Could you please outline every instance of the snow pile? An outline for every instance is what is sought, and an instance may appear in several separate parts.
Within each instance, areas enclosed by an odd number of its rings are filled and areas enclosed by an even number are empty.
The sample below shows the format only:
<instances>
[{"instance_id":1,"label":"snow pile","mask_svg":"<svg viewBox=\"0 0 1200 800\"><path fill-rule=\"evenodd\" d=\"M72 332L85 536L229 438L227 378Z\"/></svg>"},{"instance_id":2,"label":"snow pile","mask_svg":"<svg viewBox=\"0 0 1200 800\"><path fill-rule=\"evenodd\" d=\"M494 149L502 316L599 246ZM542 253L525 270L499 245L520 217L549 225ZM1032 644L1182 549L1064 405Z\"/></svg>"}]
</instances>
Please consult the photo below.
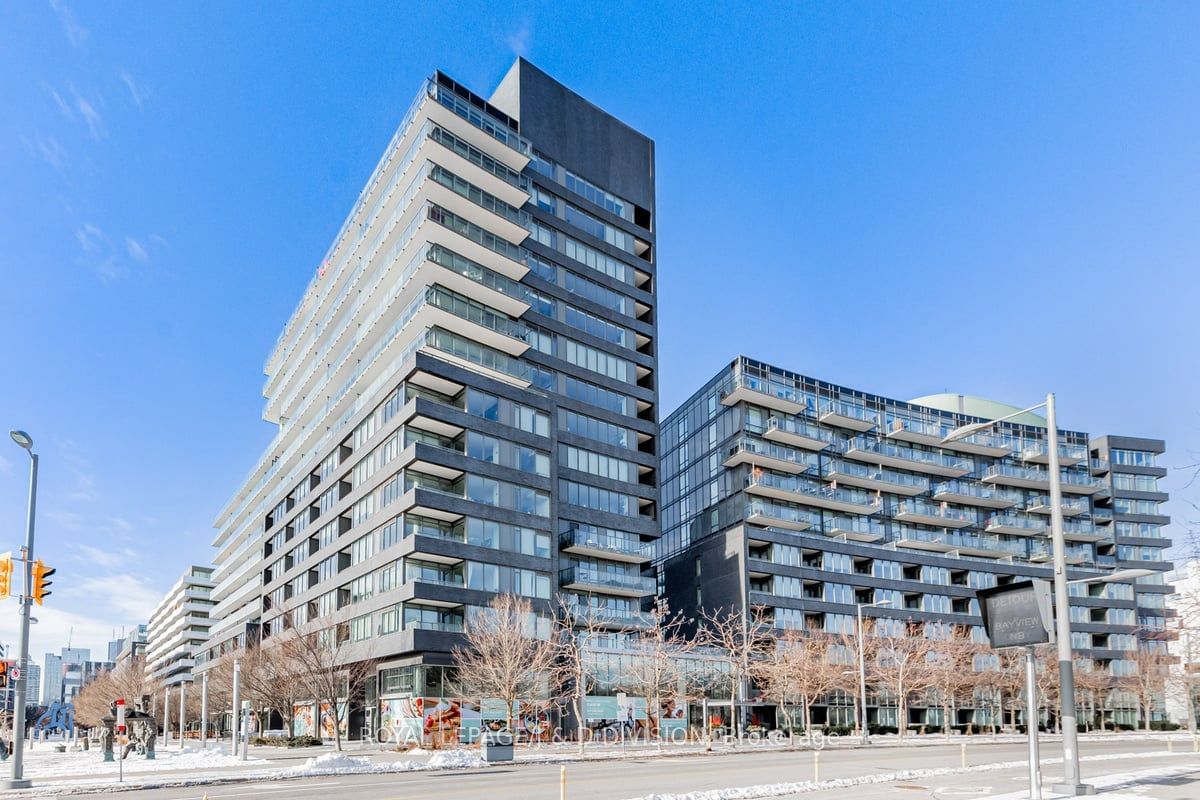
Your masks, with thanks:
<instances>
[{"instance_id":1,"label":"snow pile","mask_svg":"<svg viewBox=\"0 0 1200 800\"><path fill-rule=\"evenodd\" d=\"M279 777L285 778L294 777L308 777L332 775L352 774L360 772L368 772L372 770L372 765L370 759L366 757L349 756L342 753L330 752L306 760L303 764L283 770L279 773Z\"/></svg>"},{"instance_id":2,"label":"snow pile","mask_svg":"<svg viewBox=\"0 0 1200 800\"><path fill-rule=\"evenodd\" d=\"M262 758L253 758L243 761L237 756L226 755L225 748L213 746L208 749L188 748L181 751L174 747L155 749L155 759L149 761L142 755L132 752L122 763L103 761L103 752L98 748L60 753L43 746L39 741L34 749L25 753L25 767L34 777L103 776L115 778L121 770L126 775L155 772L192 770L205 771L223 768L242 768L268 763Z\"/></svg>"},{"instance_id":3,"label":"snow pile","mask_svg":"<svg viewBox=\"0 0 1200 800\"><path fill-rule=\"evenodd\" d=\"M466 750L459 749L455 750L438 752L429 759L427 766L431 769L459 769L485 767L489 764L476 753Z\"/></svg>"},{"instance_id":4,"label":"snow pile","mask_svg":"<svg viewBox=\"0 0 1200 800\"><path fill-rule=\"evenodd\" d=\"M276 778L290 778L362 774L372 774L486 767L488 763L471 751L464 750L438 751L426 764L418 761L405 761L374 763L367 757L346 755L342 753L327 753L317 757L307 759L304 763L275 773Z\"/></svg>"}]
</instances>

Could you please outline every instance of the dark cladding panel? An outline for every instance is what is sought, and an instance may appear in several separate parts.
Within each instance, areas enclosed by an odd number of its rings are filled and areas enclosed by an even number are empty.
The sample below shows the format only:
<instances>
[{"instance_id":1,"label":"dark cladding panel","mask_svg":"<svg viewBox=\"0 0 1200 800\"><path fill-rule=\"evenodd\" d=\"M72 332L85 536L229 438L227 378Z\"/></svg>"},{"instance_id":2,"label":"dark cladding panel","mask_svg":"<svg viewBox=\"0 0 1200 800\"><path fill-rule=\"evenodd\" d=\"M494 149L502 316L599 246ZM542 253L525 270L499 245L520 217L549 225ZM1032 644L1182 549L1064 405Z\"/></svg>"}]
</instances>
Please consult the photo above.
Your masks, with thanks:
<instances>
[{"instance_id":1,"label":"dark cladding panel","mask_svg":"<svg viewBox=\"0 0 1200 800\"><path fill-rule=\"evenodd\" d=\"M518 59L488 102L519 120L521 134L533 142L536 149L590 181L646 209L654 209L654 142L570 90L524 59Z\"/></svg>"}]
</instances>

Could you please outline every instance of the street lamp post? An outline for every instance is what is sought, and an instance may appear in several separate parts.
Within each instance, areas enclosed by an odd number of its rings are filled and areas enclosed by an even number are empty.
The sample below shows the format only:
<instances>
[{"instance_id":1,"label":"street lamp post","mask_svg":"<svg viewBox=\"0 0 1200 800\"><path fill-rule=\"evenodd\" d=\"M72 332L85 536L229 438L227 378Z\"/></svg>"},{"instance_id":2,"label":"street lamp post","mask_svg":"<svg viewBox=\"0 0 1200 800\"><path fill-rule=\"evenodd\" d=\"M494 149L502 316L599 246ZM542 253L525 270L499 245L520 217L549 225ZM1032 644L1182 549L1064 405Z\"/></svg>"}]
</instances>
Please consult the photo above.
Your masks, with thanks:
<instances>
[{"instance_id":1,"label":"street lamp post","mask_svg":"<svg viewBox=\"0 0 1200 800\"><path fill-rule=\"evenodd\" d=\"M861 740L863 744L869 744L869 732L867 720L867 706L865 660L865 645L863 627L863 618L862 611L864 607L879 607L891 604L891 600L883 600L868 604L856 603L857 619L857 626L859 679Z\"/></svg>"},{"instance_id":2,"label":"street lamp post","mask_svg":"<svg viewBox=\"0 0 1200 800\"><path fill-rule=\"evenodd\" d=\"M1062 732L1064 755L1064 782L1051 787L1057 792L1072 795L1094 794L1095 787L1081 783L1080 777L1077 724L1074 688L1074 674L1071 647L1068 582L1066 577L1065 542L1063 529L1062 502L1058 431L1056 417L1055 394L1047 393L1045 402L990 421L970 424L956 429L943 438L943 445L989 428L995 424L1044 407L1046 411L1047 445L1051 517L1051 534L1053 554L1053 583L1056 612L1056 644L1060 681L1060 704L1059 715Z\"/></svg>"},{"instance_id":3,"label":"street lamp post","mask_svg":"<svg viewBox=\"0 0 1200 800\"><path fill-rule=\"evenodd\" d=\"M32 569L35 527L37 487L39 457L33 450L33 441L29 434L19 430L12 430L10 435L14 442L28 452L30 459L30 480L27 519L26 542L21 552L24 575L24 591L19 597L20 631L20 644L18 658L19 676L16 681L16 693L13 712L13 742L14 748L11 780L4 782L5 788L14 789L30 788L31 780L24 777L23 771L25 727L25 709L28 673L30 622L32 595Z\"/></svg>"}]
</instances>

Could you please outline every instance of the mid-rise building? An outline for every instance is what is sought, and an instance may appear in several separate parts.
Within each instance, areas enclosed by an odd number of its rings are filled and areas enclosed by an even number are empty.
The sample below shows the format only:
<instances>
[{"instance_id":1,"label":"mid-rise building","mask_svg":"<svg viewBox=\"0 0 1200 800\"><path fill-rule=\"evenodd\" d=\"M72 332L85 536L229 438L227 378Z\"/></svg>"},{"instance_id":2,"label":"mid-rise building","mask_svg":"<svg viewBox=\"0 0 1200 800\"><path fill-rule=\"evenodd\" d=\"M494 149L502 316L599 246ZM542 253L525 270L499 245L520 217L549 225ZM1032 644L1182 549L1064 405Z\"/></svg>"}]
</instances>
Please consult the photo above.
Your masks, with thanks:
<instances>
[{"instance_id":1,"label":"mid-rise building","mask_svg":"<svg viewBox=\"0 0 1200 800\"><path fill-rule=\"evenodd\" d=\"M74 648L68 647L62 649L59 655L47 653L44 660L42 695L43 704L48 705L55 701L60 701L65 698L64 685L64 665L69 664L79 664L88 662L90 658L90 648Z\"/></svg>"},{"instance_id":2,"label":"mid-rise building","mask_svg":"<svg viewBox=\"0 0 1200 800\"><path fill-rule=\"evenodd\" d=\"M41 677L42 669L40 665L29 663L26 669L26 682L27 686L26 695L26 706L37 705L38 700L41 696ZM13 701L9 703L9 710L11 711L12 702L15 702L15 692L10 692L13 696Z\"/></svg>"},{"instance_id":3,"label":"mid-rise building","mask_svg":"<svg viewBox=\"0 0 1200 800\"><path fill-rule=\"evenodd\" d=\"M190 566L171 588L152 613L149 620L145 652L147 676L169 687L179 683L191 682L196 653L205 647L211 622L210 613L213 603L210 596L213 586L211 566Z\"/></svg>"},{"instance_id":4,"label":"mid-rise building","mask_svg":"<svg viewBox=\"0 0 1200 800\"><path fill-rule=\"evenodd\" d=\"M149 636L149 625L144 623L136 626L120 640L120 647L113 659L116 666L119 667L142 657L145 653Z\"/></svg>"},{"instance_id":5,"label":"mid-rise building","mask_svg":"<svg viewBox=\"0 0 1200 800\"><path fill-rule=\"evenodd\" d=\"M662 422L662 536L658 557L660 584L672 610L693 618L703 611L760 609L776 628L854 634L859 605L878 631L904 630L911 620L932 637L959 625L984 642L975 590L1028 578L1051 578L1048 437L1044 419L1030 412L955 442L942 441L955 428L1017 412L1017 407L958 395L939 395L906 402L826 382L740 356ZM1058 439L1068 571L1073 579L1101 575L1115 568L1147 568L1151 574L1129 581L1071 585L1072 643L1081 669L1099 671L1117 683L1137 670L1137 649L1160 648L1168 583L1160 505L1168 497L1160 491L1162 440L1061 431ZM1107 722L1130 726L1138 722L1137 697L1113 690L1104 711ZM832 695L817 712L817 720L838 725L855 724L854 697ZM991 706L962 707L952 724L990 724ZM896 710L872 698L869 723L896 726ZM910 708L911 724L941 725L941 708Z\"/></svg>"},{"instance_id":6,"label":"mid-rise building","mask_svg":"<svg viewBox=\"0 0 1200 800\"><path fill-rule=\"evenodd\" d=\"M658 535L654 143L523 60L518 59L488 99L439 72L423 83L400 125L266 361L265 418L279 427L277 435L218 518L209 660L294 625L329 625L380 661L379 701L439 687L465 620L500 592L530 598L542 631L559 596L617 624L638 620L643 599L654 593L648 546Z\"/></svg>"},{"instance_id":7,"label":"mid-rise building","mask_svg":"<svg viewBox=\"0 0 1200 800\"><path fill-rule=\"evenodd\" d=\"M1173 662L1171 666L1173 690L1167 693L1166 710L1168 720L1194 731L1200 723L1200 561L1192 560L1176 566L1174 570L1166 575L1166 582L1174 588L1174 593L1166 598L1166 628L1168 633L1167 646Z\"/></svg>"}]
</instances>

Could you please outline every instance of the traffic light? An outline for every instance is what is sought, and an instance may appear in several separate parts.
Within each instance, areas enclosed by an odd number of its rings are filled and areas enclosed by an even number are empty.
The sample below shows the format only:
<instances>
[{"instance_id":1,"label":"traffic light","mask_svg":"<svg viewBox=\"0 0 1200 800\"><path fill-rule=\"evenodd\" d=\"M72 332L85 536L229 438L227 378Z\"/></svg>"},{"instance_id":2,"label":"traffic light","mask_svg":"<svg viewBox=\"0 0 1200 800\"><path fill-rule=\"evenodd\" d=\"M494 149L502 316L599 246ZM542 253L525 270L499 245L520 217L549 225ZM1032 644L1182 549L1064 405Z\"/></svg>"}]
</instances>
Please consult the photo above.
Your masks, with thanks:
<instances>
[{"instance_id":1,"label":"traffic light","mask_svg":"<svg viewBox=\"0 0 1200 800\"><path fill-rule=\"evenodd\" d=\"M52 593L46 588L52 583L47 579L56 573L56 569L45 565L40 559L34 562L33 571L33 583L32 596L34 600L38 605L42 605L45 597Z\"/></svg>"},{"instance_id":2,"label":"traffic light","mask_svg":"<svg viewBox=\"0 0 1200 800\"><path fill-rule=\"evenodd\" d=\"M13 559L10 551L0 555L0 599L8 598L11 593L11 585L13 569Z\"/></svg>"},{"instance_id":3,"label":"traffic light","mask_svg":"<svg viewBox=\"0 0 1200 800\"><path fill-rule=\"evenodd\" d=\"M9 661L0 661L0 689L7 689L9 682L9 676L8 671Z\"/></svg>"}]
</instances>

